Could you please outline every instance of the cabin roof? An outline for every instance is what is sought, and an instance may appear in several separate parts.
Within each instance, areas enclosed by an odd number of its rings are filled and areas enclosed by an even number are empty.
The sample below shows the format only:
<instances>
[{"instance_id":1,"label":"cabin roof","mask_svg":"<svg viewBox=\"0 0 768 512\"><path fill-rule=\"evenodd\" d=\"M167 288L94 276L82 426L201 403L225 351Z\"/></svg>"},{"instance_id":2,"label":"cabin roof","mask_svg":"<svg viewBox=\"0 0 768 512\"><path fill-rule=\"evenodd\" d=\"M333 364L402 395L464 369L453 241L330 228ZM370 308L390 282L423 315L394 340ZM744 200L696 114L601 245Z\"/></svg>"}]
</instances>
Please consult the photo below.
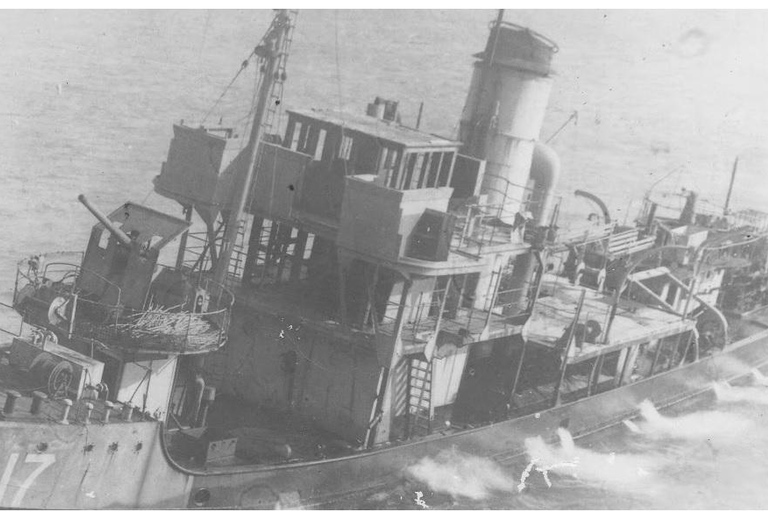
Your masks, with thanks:
<instances>
[{"instance_id":1,"label":"cabin roof","mask_svg":"<svg viewBox=\"0 0 768 512\"><path fill-rule=\"evenodd\" d=\"M347 130L354 131L393 142L408 148L423 148L448 149L458 148L461 144L460 142L413 129L393 122L384 121L374 117L362 115L336 112L327 110L305 109L294 109L288 110L289 114L301 116L336 126L340 126Z\"/></svg>"}]
</instances>

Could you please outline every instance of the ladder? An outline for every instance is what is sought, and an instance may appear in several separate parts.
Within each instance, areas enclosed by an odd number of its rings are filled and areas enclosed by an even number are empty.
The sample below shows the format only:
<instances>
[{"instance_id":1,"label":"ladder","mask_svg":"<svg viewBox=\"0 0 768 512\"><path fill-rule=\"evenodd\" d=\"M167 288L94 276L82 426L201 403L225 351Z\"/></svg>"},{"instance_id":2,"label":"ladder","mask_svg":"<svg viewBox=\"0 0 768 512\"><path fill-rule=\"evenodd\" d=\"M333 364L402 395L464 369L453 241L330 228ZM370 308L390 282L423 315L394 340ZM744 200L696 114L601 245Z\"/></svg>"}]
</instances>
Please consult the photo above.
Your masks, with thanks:
<instances>
[{"instance_id":1,"label":"ladder","mask_svg":"<svg viewBox=\"0 0 768 512\"><path fill-rule=\"evenodd\" d=\"M432 423L433 415L431 395L432 377L432 363L421 356L409 357L408 380L408 414L407 437L429 435L432 431Z\"/></svg>"},{"instance_id":2,"label":"ladder","mask_svg":"<svg viewBox=\"0 0 768 512\"><path fill-rule=\"evenodd\" d=\"M281 46L278 50L278 60L275 69L275 74L265 112L261 122L262 132L268 142L275 138L274 129L279 126L282 103L284 83L287 77L286 68L295 22L298 11L289 9L285 18L279 15L274 18L273 25L283 19L288 25ZM240 223L233 250L233 254L228 263L228 277L235 282L241 281L244 276L248 250L248 242L254 219L253 215L248 215L248 221ZM270 253L270 247L276 233L274 222L270 222L268 229L260 228L259 238L255 266L259 265L260 256L264 249L264 270L269 263ZM265 243L264 234L268 237L269 242ZM263 152L260 152L259 159L263 158ZM259 167L260 162L254 164ZM217 244L222 243L217 239ZM253 125L252 130L257 129Z\"/></svg>"},{"instance_id":3,"label":"ladder","mask_svg":"<svg viewBox=\"0 0 768 512\"><path fill-rule=\"evenodd\" d=\"M253 215L247 215L247 220L239 224L235 243L229 263L229 278L237 282L242 279L247 253L246 241L247 237L246 233L249 233L253 219ZM223 240L223 236L215 241L220 248Z\"/></svg>"},{"instance_id":4,"label":"ladder","mask_svg":"<svg viewBox=\"0 0 768 512\"><path fill-rule=\"evenodd\" d=\"M287 77L286 72L287 61L292 40L295 21L298 11L294 10L289 10L287 14L289 26L282 40L282 46L278 50L279 54L278 61L276 68L276 75L262 125L264 129L263 133L267 134L272 132L279 123L282 102L284 83Z\"/></svg>"}]
</instances>

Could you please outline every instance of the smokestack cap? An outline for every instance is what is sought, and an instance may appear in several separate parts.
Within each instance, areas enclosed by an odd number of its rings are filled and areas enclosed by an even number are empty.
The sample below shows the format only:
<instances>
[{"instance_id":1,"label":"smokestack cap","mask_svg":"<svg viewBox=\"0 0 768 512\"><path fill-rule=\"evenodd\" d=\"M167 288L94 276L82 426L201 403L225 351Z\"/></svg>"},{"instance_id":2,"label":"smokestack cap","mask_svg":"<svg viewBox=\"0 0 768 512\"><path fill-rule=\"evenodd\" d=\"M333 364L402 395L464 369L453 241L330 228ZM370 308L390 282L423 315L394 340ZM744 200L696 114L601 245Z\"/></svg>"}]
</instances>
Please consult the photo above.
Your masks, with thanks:
<instances>
[{"instance_id":1,"label":"smokestack cap","mask_svg":"<svg viewBox=\"0 0 768 512\"><path fill-rule=\"evenodd\" d=\"M525 27L506 22L492 22L491 31L484 51L474 56L491 65L503 65L528 71L545 76L551 74L551 63L553 55L559 51L557 44L544 36Z\"/></svg>"}]
</instances>

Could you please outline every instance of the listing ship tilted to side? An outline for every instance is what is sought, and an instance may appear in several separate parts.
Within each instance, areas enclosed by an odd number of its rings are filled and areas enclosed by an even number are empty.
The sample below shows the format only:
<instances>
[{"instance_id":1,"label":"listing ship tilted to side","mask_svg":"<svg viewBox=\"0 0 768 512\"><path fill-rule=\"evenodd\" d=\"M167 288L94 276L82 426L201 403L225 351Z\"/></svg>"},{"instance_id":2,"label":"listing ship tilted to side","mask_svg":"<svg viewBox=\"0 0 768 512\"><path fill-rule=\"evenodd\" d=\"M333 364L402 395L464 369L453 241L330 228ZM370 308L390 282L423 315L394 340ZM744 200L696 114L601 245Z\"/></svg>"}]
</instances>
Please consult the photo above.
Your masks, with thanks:
<instances>
[{"instance_id":1,"label":"listing ship tilted to side","mask_svg":"<svg viewBox=\"0 0 768 512\"><path fill-rule=\"evenodd\" d=\"M538 140L552 82L551 62L558 46L540 34L498 19L492 24L487 46L477 57L457 140L450 140L401 125L396 102L376 98L364 117L328 110L288 110L285 133L274 133L295 14L279 10L253 57L261 67L261 80L249 136L241 138L228 128L175 125L168 157L154 183L156 192L181 204L182 219L128 201L107 216L81 196L80 200L98 218L84 253L51 253L19 263L12 307L20 318L18 330L4 329L0 382L0 506L41 508L322 507L354 494L385 488L422 458L452 449L506 463L525 457L525 438L550 438L563 426L577 438L635 416L643 399L661 408L707 395L715 379L739 380L768 361L768 326L760 316L768 301L768 215L753 211L701 212L691 192L678 212L649 196L638 224L622 227L605 215L578 230L559 229L558 157ZM174 265L161 265L163 247L179 245ZM189 232L191 225L205 225L203 234Z\"/></svg>"}]
</instances>

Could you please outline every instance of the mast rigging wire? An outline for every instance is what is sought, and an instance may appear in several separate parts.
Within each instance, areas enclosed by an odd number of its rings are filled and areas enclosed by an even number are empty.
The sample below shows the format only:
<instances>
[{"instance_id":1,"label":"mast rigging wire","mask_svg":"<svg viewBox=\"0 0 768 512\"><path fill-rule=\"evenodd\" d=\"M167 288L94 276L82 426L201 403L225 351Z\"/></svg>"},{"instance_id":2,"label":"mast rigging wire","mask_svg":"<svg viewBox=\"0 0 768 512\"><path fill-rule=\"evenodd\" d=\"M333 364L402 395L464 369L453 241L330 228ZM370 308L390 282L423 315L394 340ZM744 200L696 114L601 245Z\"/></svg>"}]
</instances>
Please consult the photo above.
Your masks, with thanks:
<instances>
[{"instance_id":1,"label":"mast rigging wire","mask_svg":"<svg viewBox=\"0 0 768 512\"><path fill-rule=\"evenodd\" d=\"M202 122L204 123L234 83L245 68L247 67L250 60L256 53L256 49L262 45L267 37L272 31L276 22L276 18L274 18L266 32L264 33L259 41L251 52L241 64L240 68L235 75L209 110L205 115Z\"/></svg>"},{"instance_id":2,"label":"mast rigging wire","mask_svg":"<svg viewBox=\"0 0 768 512\"><path fill-rule=\"evenodd\" d=\"M204 116L200 124L204 123L226 94L242 72L242 71L246 69L249 63L250 58L255 54L255 49L241 64L240 68L235 75L224 89L220 95L211 107Z\"/></svg>"}]
</instances>

